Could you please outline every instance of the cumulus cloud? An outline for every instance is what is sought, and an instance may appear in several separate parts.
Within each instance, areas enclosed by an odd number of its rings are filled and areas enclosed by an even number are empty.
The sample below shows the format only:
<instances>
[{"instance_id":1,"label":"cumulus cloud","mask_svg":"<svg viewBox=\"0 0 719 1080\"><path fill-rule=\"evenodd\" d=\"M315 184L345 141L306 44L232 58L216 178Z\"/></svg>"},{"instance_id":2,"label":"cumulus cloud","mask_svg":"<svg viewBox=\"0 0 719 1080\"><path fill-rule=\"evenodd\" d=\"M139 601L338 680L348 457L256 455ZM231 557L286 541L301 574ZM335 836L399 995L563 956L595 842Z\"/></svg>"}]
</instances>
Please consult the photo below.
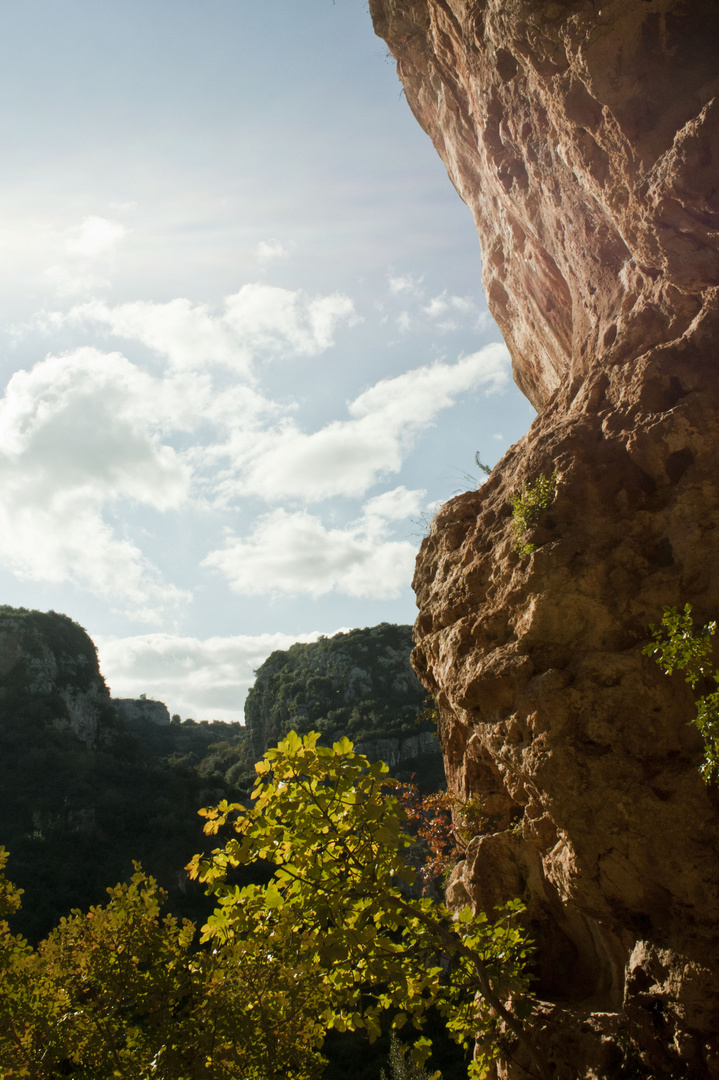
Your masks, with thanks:
<instances>
[{"instance_id":1,"label":"cumulus cloud","mask_svg":"<svg viewBox=\"0 0 719 1080\"><path fill-rule=\"evenodd\" d=\"M162 582L160 575L133 542L116 534L102 515L106 503L126 499L165 510L178 507L187 499L190 474L174 449L162 441L158 429L171 413L173 427L181 423L178 387L172 392L161 381L143 372L119 354L85 348L61 357L49 357L29 371L19 371L13 376L0 403L0 556L21 576L50 583L71 580L94 593L129 606L135 616L156 618L158 603L177 602L183 595ZM195 401L203 388L195 386Z\"/></svg>"},{"instance_id":2,"label":"cumulus cloud","mask_svg":"<svg viewBox=\"0 0 719 1080\"><path fill-rule=\"evenodd\" d=\"M311 299L301 292L256 283L243 286L236 294L227 298L224 320L242 342L254 351L275 353L288 350L298 355L313 355L326 349L332 344L336 328L341 321L356 322L354 306L349 297L337 293Z\"/></svg>"},{"instance_id":3,"label":"cumulus cloud","mask_svg":"<svg viewBox=\"0 0 719 1080\"><path fill-rule=\"evenodd\" d=\"M458 311L462 313L472 313L475 309L475 305L469 298L450 295L446 291L432 298L429 303L423 310L432 318L437 318L442 316L451 311Z\"/></svg>"},{"instance_id":4,"label":"cumulus cloud","mask_svg":"<svg viewBox=\"0 0 719 1080\"><path fill-rule=\"evenodd\" d=\"M195 304L182 297L165 303L135 302L114 306L96 300L75 306L67 313L44 314L42 321L45 327L68 325L102 325L114 335L143 344L179 368L195 368L215 364L249 374L254 357L313 356L332 346L338 326L343 322L351 324L357 319L351 299L343 294L310 297L303 293L260 283L244 285L237 293L226 297L221 311L217 312L206 304Z\"/></svg>"},{"instance_id":5,"label":"cumulus cloud","mask_svg":"<svg viewBox=\"0 0 719 1080\"><path fill-rule=\"evenodd\" d=\"M431 319L435 321L438 328L445 331L451 331L457 329L459 321L465 321L470 318L477 322L481 321L481 317L478 313L476 305L470 298L451 295L445 290L440 294L430 299L429 303L423 308L424 313Z\"/></svg>"},{"instance_id":6,"label":"cumulus cloud","mask_svg":"<svg viewBox=\"0 0 719 1080\"><path fill-rule=\"evenodd\" d=\"M195 303L183 298L177 298L165 303L138 301L112 307L103 301L94 300L74 307L66 315L54 314L46 317L46 323L83 325L98 324L107 328L112 335L140 343L165 358L176 368L194 369L210 364L221 364L239 371L248 371L253 357L220 318L216 317L208 305Z\"/></svg>"},{"instance_id":7,"label":"cumulus cloud","mask_svg":"<svg viewBox=\"0 0 719 1080\"><path fill-rule=\"evenodd\" d=\"M316 641L321 632L316 631L298 635L281 633L219 637L202 639L154 633L122 638L96 637L101 668L114 697L138 697L141 693L165 703L171 713L200 720L243 721L243 701L254 680L254 672L274 650L289 648L295 642Z\"/></svg>"},{"instance_id":8,"label":"cumulus cloud","mask_svg":"<svg viewBox=\"0 0 719 1080\"><path fill-rule=\"evenodd\" d=\"M289 250L277 238L259 242L256 250L259 262L264 265L270 262L287 258L289 255Z\"/></svg>"},{"instance_id":9,"label":"cumulus cloud","mask_svg":"<svg viewBox=\"0 0 719 1080\"><path fill-rule=\"evenodd\" d=\"M416 552L413 543L387 539L389 521L416 511L424 492L399 488L369 501L358 521L343 528L326 527L319 518L305 511L289 512L282 508L262 516L246 539L230 536L222 549L210 553L202 564L221 572L233 590L242 595L308 595L316 597L333 592L357 598L388 599L397 597L410 580Z\"/></svg>"},{"instance_id":10,"label":"cumulus cloud","mask_svg":"<svg viewBox=\"0 0 719 1080\"><path fill-rule=\"evenodd\" d=\"M433 424L440 411L451 406L458 396L483 388L487 393L502 389L509 381L509 361L506 347L495 343L452 364L441 362L411 370L395 378L381 380L348 405L350 419L331 422L314 433L305 433L289 418L278 428L235 438L220 451L233 459L236 472L218 483L218 492L226 498L242 494L257 494L268 500L295 499L314 501L338 495L361 496L382 477L399 471L404 458L420 432Z\"/></svg>"},{"instance_id":11,"label":"cumulus cloud","mask_svg":"<svg viewBox=\"0 0 719 1080\"><path fill-rule=\"evenodd\" d=\"M420 288L423 278L421 277L416 278L410 274L405 275L399 275L395 276L391 275L388 278L388 287L391 295L397 295L417 292Z\"/></svg>"},{"instance_id":12,"label":"cumulus cloud","mask_svg":"<svg viewBox=\"0 0 719 1080\"><path fill-rule=\"evenodd\" d=\"M43 317L46 331L100 328L155 352L154 374L118 353L87 347L49 358L12 377L0 406L0 557L13 572L36 581L71 582L142 618L161 618L166 606L186 597L166 583L144 552L142 535L122 527L129 508L148 507L160 512L203 508L219 514L232 505L251 516L223 542L211 538L204 566L222 575L238 593L321 596L329 593L381 599L397 596L412 575L413 545L392 535L397 523L419 513L418 494L401 487L368 500L356 520L321 518L297 506L334 498L364 499L371 488L398 472L421 434L464 394L499 391L510 379L506 347L492 344L453 363L439 361L375 383L348 403L346 415L305 431L295 417L297 402L263 396L256 362L283 356L313 356L331 347L339 327L357 320L350 297L339 294L318 296L254 282L229 295L218 308L180 298L165 303L139 302L111 305L98 298ZM76 240L90 252L112 242L97 228ZM256 500L285 507L257 517Z\"/></svg>"},{"instance_id":13,"label":"cumulus cloud","mask_svg":"<svg viewBox=\"0 0 719 1080\"><path fill-rule=\"evenodd\" d=\"M111 258L118 244L126 235L128 230L119 222L99 216L88 216L79 225L67 230L62 239L65 257L63 261L49 267L45 273L60 295L71 296L89 292L94 289L108 287L107 272Z\"/></svg>"},{"instance_id":14,"label":"cumulus cloud","mask_svg":"<svg viewBox=\"0 0 719 1080\"><path fill-rule=\"evenodd\" d=\"M127 228L118 222L96 216L89 216L78 226L68 231L65 244L67 250L70 254L79 256L85 259L92 260L104 255L116 245L127 233Z\"/></svg>"}]
</instances>

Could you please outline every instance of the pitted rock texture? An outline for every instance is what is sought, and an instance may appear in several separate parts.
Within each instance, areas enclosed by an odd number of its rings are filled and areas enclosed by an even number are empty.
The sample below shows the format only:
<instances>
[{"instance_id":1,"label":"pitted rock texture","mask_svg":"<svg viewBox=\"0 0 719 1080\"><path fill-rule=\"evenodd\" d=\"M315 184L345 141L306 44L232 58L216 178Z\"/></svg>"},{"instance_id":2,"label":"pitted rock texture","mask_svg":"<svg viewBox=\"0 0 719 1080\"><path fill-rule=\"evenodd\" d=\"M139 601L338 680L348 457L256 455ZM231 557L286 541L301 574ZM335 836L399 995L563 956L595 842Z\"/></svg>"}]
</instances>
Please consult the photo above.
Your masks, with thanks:
<instances>
[{"instance_id":1,"label":"pitted rock texture","mask_svg":"<svg viewBox=\"0 0 719 1080\"><path fill-rule=\"evenodd\" d=\"M677 340L707 304L714 303L719 279L719 198L717 144L719 133L719 56L717 0L441 0L369 0L375 28L394 53L409 104L444 161L454 186L473 212L482 245L484 289L512 355L516 381L539 411L559 388L599 365L630 363L652 346Z\"/></svg>"},{"instance_id":2,"label":"pitted rock texture","mask_svg":"<svg viewBox=\"0 0 719 1080\"><path fill-rule=\"evenodd\" d=\"M694 714L693 696L679 676L669 679L641 652L664 605L690 602L702 623L719 612L719 570L714 549L719 532L719 479L716 472L716 433L719 429L719 385L710 369L674 355L668 371L640 381L643 393L651 386L656 408L640 409L624 379L589 378L567 412L548 410L477 491L458 496L441 509L421 550L414 583L420 608L414 663L422 681L438 698L447 779L458 796L479 798L497 819L496 832L474 839L450 880L449 899L488 911L516 895L524 898L538 945L537 997L570 1010L571 1024L588 1023L585 1046L566 1062L567 1018L558 1007L539 1033L562 1078L624 1076L603 1069L608 1017L595 1032L597 1013L613 1013L617 1070L623 1035L637 1043L650 1076L719 1076L719 793L700 780L701 738L688 722ZM557 469L557 496L529 536L537 550L521 558L516 549L509 496L524 483Z\"/></svg>"},{"instance_id":3,"label":"pitted rock texture","mask_svg":"<svg viewBox=\"0 0 719 1080\"><path fill-rule=\"evenodd\" d=\"M497 821L493 832L473 839L450 881L449 899L486 910L516 895L524 898L538 946L532 1039L548 1058L555 1080L612 1080L627 1077L719 1078L719 789L706 787L699 775L702 741L692 725L693 695L678 675L668 679L642 651L664 606L691 603L700 623L719 616L719 369L718 247L719 75L716 2L666 0L370 0L375 27L395 54L410 106L438 149L456 188L475 213L489 303L510 348L516 380L540 413L527 436L509 451L480 490L457 496L440 510L420 551L414 584L419 606L414 664L421 681L437 697L448 780L457 795L478 797ZM525 484L557 471L557 495L531 532L535 553L519 556L512 527L511 497ZM499 1069L499 1077L525 1080L518 1050Z\"/></svg>"}]
</instances>

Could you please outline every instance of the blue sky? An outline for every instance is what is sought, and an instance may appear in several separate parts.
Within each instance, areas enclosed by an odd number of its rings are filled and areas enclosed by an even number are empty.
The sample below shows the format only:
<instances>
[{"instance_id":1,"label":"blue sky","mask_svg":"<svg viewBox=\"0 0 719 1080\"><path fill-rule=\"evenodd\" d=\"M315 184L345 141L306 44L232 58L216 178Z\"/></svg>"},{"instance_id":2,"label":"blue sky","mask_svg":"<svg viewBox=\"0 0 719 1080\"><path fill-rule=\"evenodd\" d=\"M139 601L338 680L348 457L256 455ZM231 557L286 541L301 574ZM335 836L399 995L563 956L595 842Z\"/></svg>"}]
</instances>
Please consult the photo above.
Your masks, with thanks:
<instances>
[{"instance_id":1,"label":"blue sky","mask_svg":"<svg viewBox=\"0 0 719 1080\"><path fill-rule=\"evenodd\" d=\"M470 213L458 198L434 150L407 107L386 47L373 35L365 0L191 0L22 0L0 8L0 135L4 164L0 187L0 591L4 603L64 611L84 625L99 645L102 669L115 696L158 696L183 717L239 719L252 672L272 649L342 628L415 618L410 574L424 522L437 504L473 483L475 450L492 465L527 428L535 413L511 382L508 357L481 293L479 248Z\"/></svg>"}]
</instances>

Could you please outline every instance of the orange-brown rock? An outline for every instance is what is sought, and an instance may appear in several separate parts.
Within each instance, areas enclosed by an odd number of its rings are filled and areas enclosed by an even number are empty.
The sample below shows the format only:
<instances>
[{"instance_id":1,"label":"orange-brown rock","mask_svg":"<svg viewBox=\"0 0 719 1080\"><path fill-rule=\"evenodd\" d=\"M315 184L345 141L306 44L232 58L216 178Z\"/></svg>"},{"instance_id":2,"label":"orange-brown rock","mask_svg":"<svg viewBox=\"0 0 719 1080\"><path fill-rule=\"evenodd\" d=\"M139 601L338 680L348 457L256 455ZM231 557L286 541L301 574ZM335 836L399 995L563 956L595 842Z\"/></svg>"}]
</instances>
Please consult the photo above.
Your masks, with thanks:
<instances>
[{"instance_id":1,"label":"orange-brown rock","mask_svg":"<svg viewBox=\"0 0 719 1080\"><path fill-rule=\"evenodd\" d=\"M664 605L691 603L700 622L719 615L719 244L719 57L717 0L370 0L376 29L394 52L410 106L442 156L455 187L473 210L482 246L484 282L490 305L512 353L516 380L540 412L526 437L510 450L481 489L454 498L440 510L420 551L415 581L418 603L416 671L441 705L441 734L450 784L458 794L479 796L499 819L496 832L476 837L452 877L449 897L487 909L512 896L524 897L539 946L533 1039L549 1058L557 1080L641 1077L719 1078L719 790L700 779L701 739L691 724L694 697L678 675L669 679L641 652ZM537 550L522 556L516 549L510 500L523 484L557 470L557 495L530 536ZM499 1076L525 1078L521 1063L507 1061Z\"/></svg>"},{"instance_id":2,"label":"orange-brown rock","mask_svg":"<svg viewBox=\"0 0 719 1080\"><path fill-rule=\"evenodd\" d=\"M599 364L632 361L653 345L676 340L714 297L719 281L719 203L716 150L719 133L719 10L714 0L370 0L375 27L394 53L409 104L443 159L457 191L473 211L483 251L483 281L490 308L512 353L517 383L539 410L561 386Z\"/></svg>"}]
</instances>

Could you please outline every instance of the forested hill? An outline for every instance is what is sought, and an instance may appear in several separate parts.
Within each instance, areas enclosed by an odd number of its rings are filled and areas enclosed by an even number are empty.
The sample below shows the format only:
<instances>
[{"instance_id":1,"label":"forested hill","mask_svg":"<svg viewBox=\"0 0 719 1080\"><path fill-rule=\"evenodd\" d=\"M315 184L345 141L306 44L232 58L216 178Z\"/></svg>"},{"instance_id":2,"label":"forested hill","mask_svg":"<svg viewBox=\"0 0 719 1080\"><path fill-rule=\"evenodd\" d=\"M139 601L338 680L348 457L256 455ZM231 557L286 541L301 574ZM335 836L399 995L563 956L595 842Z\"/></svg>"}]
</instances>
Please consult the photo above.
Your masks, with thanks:
<instances>
[{"instance_id":1,"label":"forested hill","mask_svg":"<svg viewBox=\"0 0 719 1080\"><path fill-rule=\"evenodd\" d=\"M384 737L396 738L416 734L419 727L432 731L432 721L421 716L426 693L411 668L412 631L410 626L382 623L376 626L320 638L316 643L299 643L284 651L274 651L256 672L256 681L248 695L245 707L246 724L254 753L258 758L289 729L302 733L318 729L328 741L346 735L356 742Z\"/></svg>"},{"instance_id":2,"label":"forested hill","mask_svg":"<svg viewBox=\"0 0 719 1080\"><path fill-rule=\"evenodd\" d=\"M183 867L205 842L197 809L224 799L245 798L254 779L254 760L292 728L322 730L328 739L347 734L355 741L389 736L391 743L374 746L383 757L387 745L400 759L419 751L417 735L433 726L430 719L415 723L424 696L409 667L410 628L387 625L352 632L272 655L260 669L248 714L254 726L252 743L246 727L214 721L151 722L163 709L120 707L113 702L99 670L95 646L84 630L65 615L0 607L0 844L10 851L9 874L26 893L14 927L36 940L72 908L105 901L105 888L129 877L135 858L168 889L174 911L198 918L203 900L200 890L189 889ZM441 780L441 759L436 753L404 762L403 775L419 772L430 785Z\"/></svg>"}]
</instances>

